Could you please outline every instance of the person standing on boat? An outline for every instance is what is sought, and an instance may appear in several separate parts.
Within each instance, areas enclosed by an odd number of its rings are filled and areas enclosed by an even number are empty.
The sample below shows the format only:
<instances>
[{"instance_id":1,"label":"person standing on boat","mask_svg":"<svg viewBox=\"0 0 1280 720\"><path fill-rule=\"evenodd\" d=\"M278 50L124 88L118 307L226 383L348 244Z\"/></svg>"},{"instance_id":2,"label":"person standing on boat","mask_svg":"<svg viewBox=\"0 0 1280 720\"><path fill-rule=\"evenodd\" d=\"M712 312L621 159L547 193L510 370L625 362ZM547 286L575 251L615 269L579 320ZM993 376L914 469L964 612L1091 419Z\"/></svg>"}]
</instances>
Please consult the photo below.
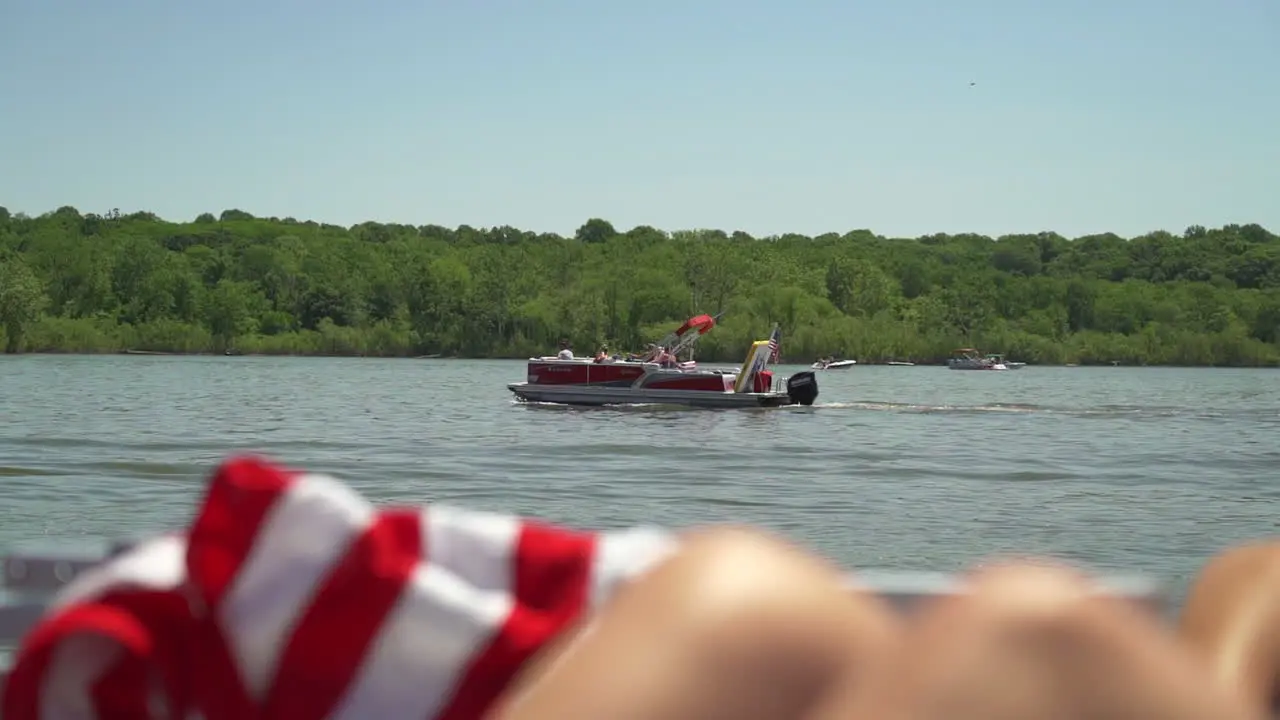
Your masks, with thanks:
<instances>
[{"instance_id":1,"label":"person standing on boat","mask_svg":"<svg viewBox=\"0 0 1280 720\"><path fill-rule=\"evenodd\" d=\"M574 359L574 355L572 351L571 346L568 340L562 340L560 344L560 348L557 358L563 360L570 360Z\"/></svg>"}]
</instances>

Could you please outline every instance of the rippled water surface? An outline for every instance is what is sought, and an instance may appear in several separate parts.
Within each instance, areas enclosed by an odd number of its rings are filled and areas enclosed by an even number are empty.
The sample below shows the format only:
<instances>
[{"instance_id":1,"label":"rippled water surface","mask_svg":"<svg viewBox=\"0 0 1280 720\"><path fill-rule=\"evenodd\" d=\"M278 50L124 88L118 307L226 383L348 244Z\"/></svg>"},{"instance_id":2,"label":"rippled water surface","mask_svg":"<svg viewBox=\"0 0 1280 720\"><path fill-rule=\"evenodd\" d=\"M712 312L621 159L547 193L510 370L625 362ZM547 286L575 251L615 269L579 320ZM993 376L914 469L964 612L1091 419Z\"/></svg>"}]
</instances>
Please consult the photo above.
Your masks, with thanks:
<instances>
[{"instance_id":1,"label":"rippled water surface","mask_svg":"<svg viewBox=\"0 0 1280 720\"><path fill-rule=\"evenodd\" d=\"M504 383L524 379L523 364L509 361L27 356L0 359L0 549L96 547L101 540L175 526L189 518L211 466L230 453L255 450L297 466L336 473L377 501L450 501L478 507L513 510L585 526L736 521L773 527L851 566L952 569L994 553L1047 552L1104 567L1148 571L1180 584L1208 554L1230 542L1275 532L1280 510L1280 374L1271 371L1031 367L1008 373L959 372L937 367L863 367L819 373L821 395L815 408L717 411L663 408L579 409L514 404Z\"/></svg>"}]
</instances>

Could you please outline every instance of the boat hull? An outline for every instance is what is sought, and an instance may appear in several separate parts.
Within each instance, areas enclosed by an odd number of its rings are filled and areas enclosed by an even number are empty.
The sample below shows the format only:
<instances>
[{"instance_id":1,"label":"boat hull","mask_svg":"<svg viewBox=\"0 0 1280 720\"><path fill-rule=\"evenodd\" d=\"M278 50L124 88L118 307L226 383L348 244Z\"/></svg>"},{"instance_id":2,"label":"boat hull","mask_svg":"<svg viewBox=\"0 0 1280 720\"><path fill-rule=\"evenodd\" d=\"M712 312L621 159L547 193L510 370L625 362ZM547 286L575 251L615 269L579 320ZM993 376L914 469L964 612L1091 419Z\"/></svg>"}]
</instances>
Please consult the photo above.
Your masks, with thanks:
<instances>
[{"instance_id":1,"label":"boat hull","mask_svg":"<svg viewBox=\"0 0 1280 720\"><path fill-rule=\"evenodd\" d=\"M586 406L656 404L714 408L778 407L796 404L786 392L752 392L740 393L729 391L662 389L636 389L595 385L550 385L522 382L509 384L508 388L521 401Z\"/></svg>"}]
</instances>

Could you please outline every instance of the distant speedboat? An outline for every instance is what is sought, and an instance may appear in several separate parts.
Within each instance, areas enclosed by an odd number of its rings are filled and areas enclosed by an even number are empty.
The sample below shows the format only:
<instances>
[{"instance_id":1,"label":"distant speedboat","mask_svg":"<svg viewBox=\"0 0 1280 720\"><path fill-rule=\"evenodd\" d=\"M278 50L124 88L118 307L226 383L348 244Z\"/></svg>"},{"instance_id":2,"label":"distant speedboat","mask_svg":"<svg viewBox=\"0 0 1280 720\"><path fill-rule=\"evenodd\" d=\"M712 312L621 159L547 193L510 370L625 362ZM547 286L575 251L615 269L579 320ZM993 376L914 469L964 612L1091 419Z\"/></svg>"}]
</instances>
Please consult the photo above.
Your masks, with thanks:
<instances>
[{"instance_id":1,"label":"distant speedboat","mask_svg":"<svg viewBox=\"0 0 1280 720\"><path fill-rule=\"evenodd\" d=\"M985 356L984 360L995 365L1002 365L1005 369L1010 370L1020 369L1026 366L1026 362L1014 362L1006 360L1002 354L996 354L992 353Z\"/></svg>"},{"instance_id":2,"label":"distant speedboat","mask_svg":"<svg viewBox=\"0 0 1280 720\"><path fill-rule=\"evenodd\" d=\"M977 350L972 348L963 348L955 350L953 356L946 362L949 368L955 370L983 370L1006 371L1011 368L1003 360L1002 356L995 354L984 356Z\"/></svg>"},{"instance_id":3,"label":"distant speedboat","mask_svg":"<svg viewBox=\"0 0 1280 720\"><path fill-rule=\"evenodd\" d=\"M820 361L815 362L811 365L811 369L818 370L831 370L846 369L857 364L857 360L841 360L837 361L832 361L828 362Z\"/></svg>"},{"instance_id":4,"label":"distant speedboat","mask_svg":"<svg viewBox=\"0 0 1280 720\"><path fill-rule=\"evenodd\" d=\"M914 366L915 364L914 362L902 361L889 361L884 364L892 366Z\"/></svg>"}]
</instances>

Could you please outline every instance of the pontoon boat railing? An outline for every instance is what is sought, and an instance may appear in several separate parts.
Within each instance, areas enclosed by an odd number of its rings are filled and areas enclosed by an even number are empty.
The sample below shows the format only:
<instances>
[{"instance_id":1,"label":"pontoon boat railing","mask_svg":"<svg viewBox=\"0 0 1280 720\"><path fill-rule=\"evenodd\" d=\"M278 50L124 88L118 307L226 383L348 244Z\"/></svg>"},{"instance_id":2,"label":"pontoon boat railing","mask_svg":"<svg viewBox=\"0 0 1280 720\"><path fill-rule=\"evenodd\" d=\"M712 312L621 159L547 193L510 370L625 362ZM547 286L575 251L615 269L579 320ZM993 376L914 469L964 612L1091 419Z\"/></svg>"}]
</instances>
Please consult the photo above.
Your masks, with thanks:
<instances>
[{"instance_id":1,"label":"pontoon boat railing","mask_svg":"<svg viewBox=\"0 0 1280 720\"><path fill-rule=\"evenodd\" d=\"M129 549L131 541L113 543L104 553L96 556L45 554L13 554L0 556L0 653L17 645L25 634L38 620L54 594L81 573L106 559ZM923 598L957 590L957 578L947 573L861 570L849 579L850 589L863 588L879 594L900 610L909 611ZM1129 575L1125 576L1103 576L1100 583L1109 592L1141 601L1160 614L1166 611L1164 590L1160 583L1146 576ZM0 691L4 684L4 671L10 660L0 656Z\"/></svg>"}]
</instances>

